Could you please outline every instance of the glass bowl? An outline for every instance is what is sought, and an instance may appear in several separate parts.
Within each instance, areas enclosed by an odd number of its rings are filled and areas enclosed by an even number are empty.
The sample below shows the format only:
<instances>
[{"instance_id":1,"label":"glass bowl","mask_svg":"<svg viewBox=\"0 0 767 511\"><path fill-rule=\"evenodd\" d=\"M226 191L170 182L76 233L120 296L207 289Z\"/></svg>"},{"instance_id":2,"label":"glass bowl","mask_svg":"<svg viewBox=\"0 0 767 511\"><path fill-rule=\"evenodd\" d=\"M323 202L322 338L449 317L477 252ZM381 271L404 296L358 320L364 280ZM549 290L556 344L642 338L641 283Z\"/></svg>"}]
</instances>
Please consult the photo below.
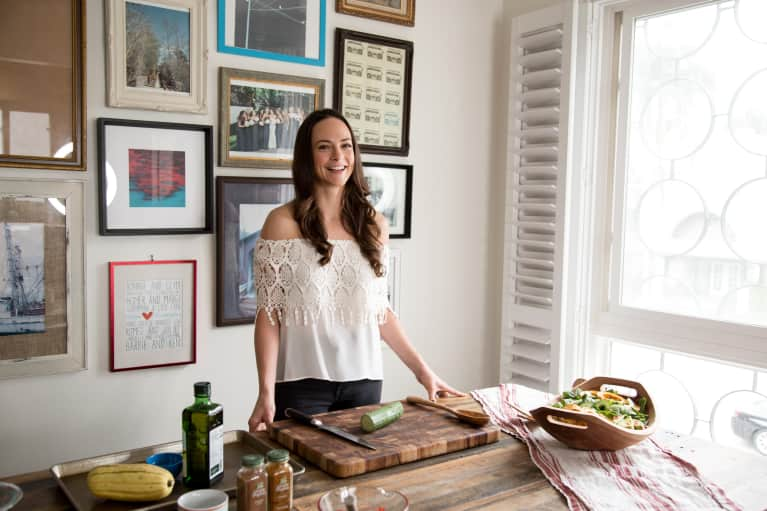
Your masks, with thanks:
<instances>
[{"instance_id":1,"label":"glass bowl","mask_svg":"<svg viewBox=\"0 0 767 511\"><path fill-rule=\"evenodd\" d=\"M7 511L14 507L23 497L23 491L15 484L4 482L0 482L0 511Z\"/></svg>"},{"instance_id":2,"label":"glass bowl","mask_svg":"<svg viewBox=\"0 0 767 511\"><path fill-rule=\"evenodd\" d=\"M407 498L402 494L396 491L388 491L384 489L364 486L356 487L348 487L344 486L325 493L318 501L318 511L335 511L339 510L350 511L406 511L410 508Z\"/></svg>"}]
</instances>

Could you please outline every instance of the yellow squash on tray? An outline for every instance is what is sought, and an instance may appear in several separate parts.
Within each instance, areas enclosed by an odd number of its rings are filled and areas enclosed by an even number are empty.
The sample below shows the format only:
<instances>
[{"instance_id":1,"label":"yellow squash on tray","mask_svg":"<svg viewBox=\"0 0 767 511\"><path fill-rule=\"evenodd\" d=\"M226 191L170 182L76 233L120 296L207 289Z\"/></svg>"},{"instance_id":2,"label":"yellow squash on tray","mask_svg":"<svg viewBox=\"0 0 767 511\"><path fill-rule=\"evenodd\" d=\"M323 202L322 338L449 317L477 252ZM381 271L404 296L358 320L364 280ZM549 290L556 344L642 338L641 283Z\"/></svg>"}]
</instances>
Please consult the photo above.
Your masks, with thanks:
<instances>
[{"instance_id":1,"label":"yellow squash on tray","mask_svg":"<svg viewBox=\"0 0 767 511\"><path fill-rule=\"evenodd\" d=\"M171 494L175 483L173 475L167 470L158 466L147 464L113 464L96 467L89 472L87 478L87 485L93 495L100 498L122 501L133 501L137 502L161 500Z\"/></svg>"}]
</instances>

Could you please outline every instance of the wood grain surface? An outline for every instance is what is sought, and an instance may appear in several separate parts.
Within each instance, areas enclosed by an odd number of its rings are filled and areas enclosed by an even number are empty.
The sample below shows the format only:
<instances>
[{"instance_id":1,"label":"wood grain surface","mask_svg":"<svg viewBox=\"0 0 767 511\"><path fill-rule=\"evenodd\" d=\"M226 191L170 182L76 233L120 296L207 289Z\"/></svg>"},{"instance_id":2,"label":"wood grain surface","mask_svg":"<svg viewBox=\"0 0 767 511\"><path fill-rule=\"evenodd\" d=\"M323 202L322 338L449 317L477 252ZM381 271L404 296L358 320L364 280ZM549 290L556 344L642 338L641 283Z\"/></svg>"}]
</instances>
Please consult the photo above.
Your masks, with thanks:
<instances>
[{"instance_id":1,"label":"wood grain surface","mask_svg":"<svg viewBox=\"0 0 767 511\"><path fill-rule=\"evenodd\" d=\"M404 412L399 420L375 432L365 433L360 427L360 419L363 414L382 405L373 405L316 415L325 424L339 427L352 434L360 436L376 447L375 451L359 446L321 430L289 420L275 422L271 425L270 436L294 453L316 465L324 471L336 477L344 478L495 442L500 438L500 431L497 426L491 425L479 427L460 422L450 413L403 402Z\"/></svg>"}]
</instances>

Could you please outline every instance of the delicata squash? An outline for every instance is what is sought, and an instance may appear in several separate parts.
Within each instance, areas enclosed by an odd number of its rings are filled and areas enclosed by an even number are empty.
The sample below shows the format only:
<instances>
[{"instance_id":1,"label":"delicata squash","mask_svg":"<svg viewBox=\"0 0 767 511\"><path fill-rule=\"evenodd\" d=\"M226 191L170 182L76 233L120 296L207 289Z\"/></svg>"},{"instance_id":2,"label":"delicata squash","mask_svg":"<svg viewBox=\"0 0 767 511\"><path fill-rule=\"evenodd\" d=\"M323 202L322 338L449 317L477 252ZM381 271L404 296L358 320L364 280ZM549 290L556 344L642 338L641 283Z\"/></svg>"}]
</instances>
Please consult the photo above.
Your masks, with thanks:
<instances>
[{"instance_id":1,"label":"delicata squash","mask_svg":"<svg viewBox=\"0 0 767 511\"><path fill-rule=\"evenodd\" d=\"M173 475L167 470L158 466L147 464L114 464L96 467L89 472L87 478L87 485L93 495L100 498L122 501L140 502L145 501L156 501L171 495L175 482Z\"/></svg>"},{"instance_id":2,"label":"delicata squash","mask_svg":"<svg viewBox=\"0 0 767 511\"><path fill-rule=\"evenodd\" d=\"M563 392L558 401L550 405L555 408L560 408L568 410L599 415L616 425L630 430L644 430L648 424L648 417L646 408L647 402L646 398L642 397L635 402L631 399L610 391L584 390L576 388L571 390Z\"/></svg>"}]
</instances>

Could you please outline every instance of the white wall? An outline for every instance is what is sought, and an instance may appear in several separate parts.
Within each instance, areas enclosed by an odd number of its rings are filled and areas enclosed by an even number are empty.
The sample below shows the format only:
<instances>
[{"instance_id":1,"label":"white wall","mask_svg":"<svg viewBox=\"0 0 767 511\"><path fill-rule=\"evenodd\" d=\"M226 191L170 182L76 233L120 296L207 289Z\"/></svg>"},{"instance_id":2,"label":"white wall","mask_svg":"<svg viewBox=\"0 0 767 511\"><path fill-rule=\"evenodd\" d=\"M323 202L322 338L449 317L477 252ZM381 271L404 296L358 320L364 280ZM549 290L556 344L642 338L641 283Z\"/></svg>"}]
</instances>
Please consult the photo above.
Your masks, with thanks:
<instances>
[{"instance_id":1,"label":"white wall","mask_svg":"<svg viewBox=\"0 0 767 511\"><path fill-rule=\"evenodd\" d=\"M215 328L214 323L215 235L104 237L98 235L97 203L96 118L109 117L217 124L218 67L222 66L325 78L327 106L331 104L334 30L338 27L389 36L415 42L411 122L411 152L407 158L364 156L367 161L410 163L414 164L412 239L391 241L402 251L401 318L413 342L436 371L457 388L468 390L496 384L498 376L503 170L505 166L505 122L508 63L508 16L549 2L523 2L496 0L417 0L416 26L412 28L334 13L334 0L327 0L327 65L323 68L216 53L216 1L208 0L209 94L207 116L105 108L105 68L102 0L87 0L88 172L82 173L0 169L2 176L79 178L87 180L87 371L0 381L0 477L47 468L55 463L180 439L180 411L192 401L192 383L199 380L211 380L214 400L224 404L226 429L244 429L258 390L250 326ZM198 362L190 366L109 373L108 302L108 261L147 260L151 253L156 259L193 258L198 260ZM384 400L390 400L424 392L404 366L386 350ZM216 167L216 175L286 175L282 172Z\"/></svg>"}]
</instances>

